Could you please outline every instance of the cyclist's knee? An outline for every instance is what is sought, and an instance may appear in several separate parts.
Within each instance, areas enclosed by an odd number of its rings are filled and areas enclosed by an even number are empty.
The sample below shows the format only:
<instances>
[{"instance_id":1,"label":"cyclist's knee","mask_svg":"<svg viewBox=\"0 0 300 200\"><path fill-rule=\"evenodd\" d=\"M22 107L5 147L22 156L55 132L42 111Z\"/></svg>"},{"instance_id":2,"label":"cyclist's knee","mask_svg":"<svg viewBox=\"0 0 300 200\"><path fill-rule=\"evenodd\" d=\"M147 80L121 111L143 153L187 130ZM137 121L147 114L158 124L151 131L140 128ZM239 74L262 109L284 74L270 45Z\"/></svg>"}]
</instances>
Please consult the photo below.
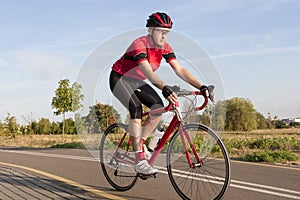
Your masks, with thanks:
<instances>
[{"instance_id":1,"label":"cyclist's knee","mask_svg":"<svg viewBox=\"0 0 300 200\"><path fill-rule=\"evenodd\" d=\"M137 118L133 119L130 119L130 123L137 125L141 125L141 119Z\"/></svg>"},{"instance_id":2,"label":"cyclist's knee","mask_svg":"<svg viewBox=\"0 0 300 200\"><path fill-rule=\"evenodd\" d=\"M129 106L130 118L133 119L142 119L142 111L143 113L142 109L142 105L139 104L137 105L130 104Z\"/></svg>"}]
</instances>

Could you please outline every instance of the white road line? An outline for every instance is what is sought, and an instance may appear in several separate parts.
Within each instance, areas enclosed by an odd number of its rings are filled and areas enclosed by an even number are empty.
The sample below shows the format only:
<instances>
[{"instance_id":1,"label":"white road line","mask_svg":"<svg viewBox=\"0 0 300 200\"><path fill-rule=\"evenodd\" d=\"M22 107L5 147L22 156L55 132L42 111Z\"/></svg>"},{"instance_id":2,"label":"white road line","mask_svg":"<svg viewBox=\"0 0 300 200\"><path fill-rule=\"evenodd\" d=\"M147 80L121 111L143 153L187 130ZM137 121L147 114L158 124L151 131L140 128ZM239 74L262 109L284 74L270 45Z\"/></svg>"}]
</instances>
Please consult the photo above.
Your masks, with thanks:
<instances>
[{"instance_id":1,"label":"white road line","mask_svg":"<svg viewBox=\"0 0 300 200\"><path fill-rule=\"evenodd\" d=\"M279 196L292 199L300 199L300 192L287 189L286 189L258 184L251 183L233 180L231 180L230 187L233 187L248 190L272 195ZM208 182L216 184L222 184L222 183L218 181L214 181L217 180L213 177L200 178L198 177L188 177L188 178L197 180L201 180L205 182ZM186 177L185 172L181 173L175 173L175 176L184 177ZM163 170L159 170L160 173L168 174L167 171ZM289 193L293 193L291 194L287 194L278 192L275 191L278 191ZM245 184L243 185L248 185L250 186L246 186L235 184L233 183ZM291 195L294 194L299 194L299 196ZM266 188L264 189L259 189L261 188ZM271 188L271 190L275 190L274 191L270 191ZM159 168L161 167L156 167ZM268 189L269 189L269 190L265 190Z\"/></svg>"},{"instance_id":2,"label":"white road line","mask_svg":"<svg viewBox=\"0 0 300 200\"><path fill-rule=\"evenodd\" d=\"M253 183L246 182L235 180L231 180L230 188L231 187L238 188L247 190L252 191L278 196L292 199L296 199L300 200L300 192L288 189L281 188L270 186ZM58 158L71 159L87 161L98 162L100 160L93 157L76 156L55 154L36 152L24 151L14 150L0 150L0 152L19 153L17 154L31 155L42 156ZM166 168L162 167L156 166L159 170L159 172L166 174L167 174ZM178 172L175 174L178 176L183 176L182 173Z\"/></svg>"},{"instance_id":3,"label":"white road line","mask_svg":"<svg viewBox=\"0 0 300 200\"><path fill-rule=\"evenodd\" d=\"M19 153L18 154L30 155L43 156L47 157L62 158L71 159L87 161L95 161L99 162L99 159L97 159L93 157L74 156L70 155L53 154L47 153L33 152L27 151L11 150L0 150L0 152Z\"/></svg>"},{"instance_id":4,"label":"white road line","mask_svg":"<svg viewBox=\"0 0 300 200\"><path fill-rule=\"evenodd\" d=\"M243 185L247 185L255 187L265 188L266 189L279 191L288 193L292 193L295 194L300 195L300 192L299 191L295 191L287 189L280 188L276 187L269 186L258 184L245 182L233 180L231 180L231 183L236 183L233 185L238 185L236 184ZM299 199L300 197L300 196L298 197Z\"/></svg>"},{"instance_id":5,"label":"white road line","mask_svg":"<svg viewBox=\"0 0 300 200\"><path fill-rule=\"evenodd\" d=\"M279 196L292 199L297 199L299 200L300 198L300 196L297 196L283 193L272 191L267 190L263 189L256 188L244 186L234 184L230 184L230 187L232 187L248 190L262 193L269 194L277 196ZM273 187L277 190L281 190L279 189L283 190L281 188L277 188ZM297 191L293 191L293 193L297 193Z\"/></svg>"}]
</instances>

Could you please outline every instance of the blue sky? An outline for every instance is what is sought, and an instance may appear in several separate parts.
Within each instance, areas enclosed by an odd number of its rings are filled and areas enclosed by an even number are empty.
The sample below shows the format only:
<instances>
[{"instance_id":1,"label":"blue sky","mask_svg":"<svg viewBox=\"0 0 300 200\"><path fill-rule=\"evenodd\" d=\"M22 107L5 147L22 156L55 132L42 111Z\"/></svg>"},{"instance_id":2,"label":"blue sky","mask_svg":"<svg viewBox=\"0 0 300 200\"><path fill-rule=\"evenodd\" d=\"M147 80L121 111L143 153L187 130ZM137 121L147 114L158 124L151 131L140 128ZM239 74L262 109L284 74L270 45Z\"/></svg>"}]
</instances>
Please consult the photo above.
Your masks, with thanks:
<instances>
[{"instance_id":1,"label":"blue sky","mask_svg":"<svg viewBox=\"0 0 300 200\"><path fill-rule=\"evenodd\" d=\"M0 0L0 92L1 96L0 113L0 120L3 120L7 112L17 117L20 123L24 123L26 118L38 119L44 117L54 120L61 120L54 116L50 104L59 80L65 78L75 81L83 62L95 48L108 39L123 32L135 29L144 28L147 17L155 11L164 11L171 15L174 22L174 30L184 34L195 41L204 48L215 64L223 81L226 99L237 97L249 98L257 110L266 116L268 112L281 118L294 117L300 117L300 36L300 1L294 0L253 0L249 1L231 0L213 1L197 0L185 1L169 0L163 1L85 0L14 0L8 1Z\"/></svg>"}]
</instances>

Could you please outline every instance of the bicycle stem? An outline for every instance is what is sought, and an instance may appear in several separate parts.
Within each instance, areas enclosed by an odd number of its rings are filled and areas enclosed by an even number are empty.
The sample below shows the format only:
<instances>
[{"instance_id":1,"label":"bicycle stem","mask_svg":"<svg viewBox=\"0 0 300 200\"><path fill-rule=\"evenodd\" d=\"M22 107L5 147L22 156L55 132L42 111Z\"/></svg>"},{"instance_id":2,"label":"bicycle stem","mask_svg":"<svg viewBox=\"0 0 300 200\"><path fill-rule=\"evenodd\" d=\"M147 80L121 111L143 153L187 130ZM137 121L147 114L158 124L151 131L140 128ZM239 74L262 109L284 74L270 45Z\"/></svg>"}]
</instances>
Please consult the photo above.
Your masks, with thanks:
<instances>
[{"instance_id":1,"label":"bicycle stem","mask_svg":"<svg viewBox=\"0 0 300 200\"><path fill-rule=\"evenodd\" d=\"M177 116L179 121L183 121L183 117L182 116L180 107L178 102L177 101L174 105L174 110Z\"/></svg>"}]
</instances>

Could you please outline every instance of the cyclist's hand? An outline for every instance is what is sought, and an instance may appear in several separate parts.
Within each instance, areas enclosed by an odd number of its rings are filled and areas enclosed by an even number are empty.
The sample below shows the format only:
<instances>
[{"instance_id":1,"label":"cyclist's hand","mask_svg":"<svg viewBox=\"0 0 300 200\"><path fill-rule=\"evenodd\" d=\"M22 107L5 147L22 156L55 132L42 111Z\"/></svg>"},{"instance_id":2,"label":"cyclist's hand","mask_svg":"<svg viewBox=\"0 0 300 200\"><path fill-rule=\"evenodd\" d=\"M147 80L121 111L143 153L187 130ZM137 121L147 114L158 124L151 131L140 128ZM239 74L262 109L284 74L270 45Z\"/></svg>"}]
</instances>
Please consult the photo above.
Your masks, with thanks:
<instances>
[{"instance_id":1,"label":"cyclist's hand","mask_svg":"<svg viewBox=\"0 0 300 200\"><path fill-rule=\"evenodd\" d=\"M174 104L175 103L178 101L178 98L176 94L171 86L166 85L166 87L165 85L162 91L163 96L167 99L172 103Z\"/></svg>"},{"instance_id":2,"label":"cyclist's hand","mask_svg":"<svg viewBox=\"0 0 300 200\"><path fill-rule=\"evenodd\" d=\"M200 90L200 91L204 97L208 98L209 97L209 93L208 88L206 85L201 85Z\"/></svg>"},{"instance_id":3,"label":"cyclist's hand","mask_svg":"<svg viewBox=\"0 0 300 200\"><path fill-rule=\"evenodd\" d=\"M200 87L200 92L202 93L204 97L209 98L213 103L214 101L214 91L213 93L215 86L211 85L207 86L203 85Z\"/></svg>"}]
</instances>

